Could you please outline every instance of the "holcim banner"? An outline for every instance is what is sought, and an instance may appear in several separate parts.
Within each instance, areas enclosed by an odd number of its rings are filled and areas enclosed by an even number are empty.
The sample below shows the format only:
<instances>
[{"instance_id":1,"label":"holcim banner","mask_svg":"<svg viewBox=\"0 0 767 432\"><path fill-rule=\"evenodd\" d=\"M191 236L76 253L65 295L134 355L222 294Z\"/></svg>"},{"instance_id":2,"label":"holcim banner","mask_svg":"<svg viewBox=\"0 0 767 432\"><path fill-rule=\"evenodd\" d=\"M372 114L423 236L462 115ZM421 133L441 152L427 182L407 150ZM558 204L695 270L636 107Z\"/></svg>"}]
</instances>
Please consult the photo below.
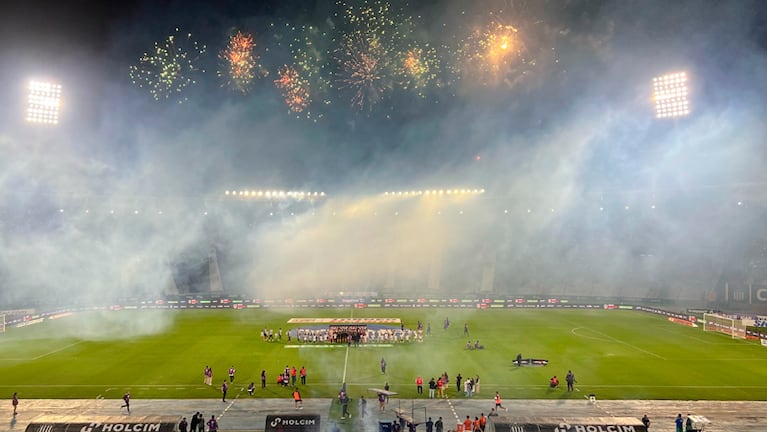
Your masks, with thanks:
<instances>
[{"instance_id":1,"label":"holcim banner","mask_svg":"<svg viewBox=\"0 0 767 432\"><path fill-rule=\"evenodd\" d=\"M266 418L265 432L320 432L320 416L311 414L307 415L268 415Z\"/></svg>"},{"instance_id":2,"label":"holcim banner","mask_svg":"<svg viewBox=\"0 0 767 432\"><path fill-rule=\"evenodd\" d=\"M102 422L80 423L65 423L44 422L40 423L31 423L26 427L26 432L173 432L175 429L175 423L161 422L133 423L124 422L116 423Z\"/></svg>"},{"instance_id":3,"label":"holcim banner","mask_svg":"<svg viewBox=\"0 0 767 432\"><path fill-rule=\"evenodd\" d=\"M647 432L646 428L637 418L624 418L622 417L612 418L610 423L600 421L596 418L568 419L569 421L562 422L552 421L554 419L544 419L526 418L516 421L506 417L502 417L497 420L491 420L492 426L488 429L494 432Z\"/></svg>"},{"instance_id":4,"label":"holcim banner","mask_svg":"<svg viewBox=\"0 0 767 432\"><path fill-rule=\"evenodd\" d=\"M502 425L495 425L494 432L646 432L647 430L644 426L622 425L571 425L567 424L553 425L525 424L506 424Z\"/></svg>"}]
</instances>

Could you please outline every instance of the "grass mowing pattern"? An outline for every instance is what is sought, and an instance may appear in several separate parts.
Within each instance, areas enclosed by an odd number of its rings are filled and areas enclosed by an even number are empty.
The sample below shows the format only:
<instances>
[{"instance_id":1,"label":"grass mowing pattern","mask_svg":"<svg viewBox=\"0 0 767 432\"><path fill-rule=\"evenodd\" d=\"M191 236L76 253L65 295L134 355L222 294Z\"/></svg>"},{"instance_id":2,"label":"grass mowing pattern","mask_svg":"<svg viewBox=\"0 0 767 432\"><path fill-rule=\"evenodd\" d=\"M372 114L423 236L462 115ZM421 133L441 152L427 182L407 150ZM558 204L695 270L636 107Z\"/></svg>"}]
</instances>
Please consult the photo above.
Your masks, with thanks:
<instances>
[{"instance_id":1,"label":"grass mowing pattern","mask_svg":"<svg viewBox=\"0 0 767 432\"><path fill-rule=\"evenodd\" d=\"M288 329L289 317L399 317L412 329L419 319L433 327L424 342L391 346L350 348L346 365L347 390L354 399L363 394L370 399L369 407L375 407L374 395L366 388L383 386L385 381L404 398L416 398L415 376L421 375L426 382L446 371L450 377L449 397L464 397L456 391L455 376L460 372L464 377L481 375L481 397L490 399L496 390L506 399L581 399L592 392L602 399L767 400L767 384L761 378L767 365L767 348L755 343L670 323L658 315L624 310L560 310L366 309L296 309L292 310L248 310L132 311L84 313L21 329L11 329L0 337L0 391L10 394L17 390L23 398L119 398L127 390L136 398L219 398L221 385L231 364L237 368L236 380L229 392L231 398L253 380L257 386L255 397L289 398L291 390L273 383L286 365L308 368L308 382L301 389L304 398L336 396L342 380L347 348L286 348L286 342L262 342L260 335L261 328ZM549 366L516 368L511 361L517 355L549 359ZM569 368L575 372L577 392L565 392L564 377ZM206 364L214 367L213 387L202 385L202 371ZM487 349L472 352L465 349L466 339L479 340ZM553 391L546 386L551 375L559 375L563 388ZM260 389L260 370L267 369L267 389ZM381 375L379 364L382 356L388 362L387 375ZM441 328L446 316L453 322L447 332ZM470 338L463 336L463 323L469 324Z\"/></svg>"}]
</instances>

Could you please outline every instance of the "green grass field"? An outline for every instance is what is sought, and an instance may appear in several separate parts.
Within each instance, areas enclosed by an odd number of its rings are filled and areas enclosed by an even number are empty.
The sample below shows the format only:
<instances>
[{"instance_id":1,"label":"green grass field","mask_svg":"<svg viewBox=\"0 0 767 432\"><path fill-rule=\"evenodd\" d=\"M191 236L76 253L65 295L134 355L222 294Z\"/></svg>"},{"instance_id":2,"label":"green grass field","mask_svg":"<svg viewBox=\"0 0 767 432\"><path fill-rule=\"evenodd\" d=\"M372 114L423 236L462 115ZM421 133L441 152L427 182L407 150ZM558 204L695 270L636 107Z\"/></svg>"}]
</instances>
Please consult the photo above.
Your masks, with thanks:
<instances>
[{"instance_id":1,"label":"green grass field","mask_svg":"<svg viewBox=\"0 0 767 432\"><path fill-rule=\"evenodd\" d=\"M137 398L220 398L219 387L230 365L238 368L232 396L253 380L257 385L256 397L289 397L290 390L272 383L285 365L308 368L308 384L301 389L304 397L335 397L345 375L350 396L372 395L366 388L383 386L385 381L405 398L416 397L415 376L422 375L425 381L446 371L450 377L449 397L462 397L455 389L455 375L481 376L481 397L490 398L497 389L505 399L582 398L593 392L601 399L666 399L767 400L765 376L767 349L758 344L671 323L659 316L641 312L614 310L482 310L436 309L298 309L277 311L262 310L128 311L80 314L21 329L11 329L0 337L0 391L9 394L16 390L25 398L118 398L127 390ZM263 342L259 336L262 328L291 328L286 321L291 317L399 317L412 329L418 319L432 324L432 333L424 342L381 347L287 348L284 342ZM549 366L517 368L511 363L516 354L550 360ZM471 341L478 339L487 349L466 351L463 323L469 323ZM570 368L577 378L576 392L566 393L563 377ZM214 368L214 387L202 385L202 371L206 364ZM548 390L547 381L557 374L564 383L560 391ZM261 369L267 370L269 380L266 390L258 388ZM381 375L379 363L384 356L388 364L387 375ZM448 315L453 324L446 332L441 324ZM155 333L139 335L151 328Z\"/></svg>"}]
</instances>

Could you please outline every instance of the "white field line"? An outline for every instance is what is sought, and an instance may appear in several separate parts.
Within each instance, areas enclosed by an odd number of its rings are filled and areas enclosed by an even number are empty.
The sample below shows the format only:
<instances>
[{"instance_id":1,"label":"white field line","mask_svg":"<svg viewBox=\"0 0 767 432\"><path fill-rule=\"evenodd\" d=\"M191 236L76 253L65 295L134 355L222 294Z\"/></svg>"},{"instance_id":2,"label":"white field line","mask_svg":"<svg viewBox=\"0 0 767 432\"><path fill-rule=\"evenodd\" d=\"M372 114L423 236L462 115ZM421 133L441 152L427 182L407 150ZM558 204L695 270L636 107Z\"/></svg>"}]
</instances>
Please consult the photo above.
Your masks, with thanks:
<instances>
[{"instance_id":1,"label":"white field line","mask_svg":"<svg viewBox=\"0 0 767 432\"><path fill-rule=\"evenodd\" d=\"M38 360L49 355L65 350L74 346L78 345L83 342L81 341L68 345L63 347L40 355L36 357L32 358L32 360Z\"/></svg>"},{"instance_id":2,"label":"white field line","mask_svg":"<svg viewBox=\"0 0 767 432\"><path fill-rule=\"evenodd\" d=\"M342 379L342 384L346 383L346 378L348 362L349 352L349 344L347 344L345 355L345 359L344 364ZM350 318L353 318L354 307L351 308Z\"/></svg>"},{"instance_id":3,"label":"white field line","mask_svg":"<svg viewBox=\"0 0 767 432\"><path fill-rule=\"evenodd\" d=\"M67 349L82 343L84 341L79 341L60 348L44 353L35 357L21 358L12 358L0 357L0 361L31 361L38 360L47 356Z\"/></svg>"},{"instance_id":4,"label":"white field line","mask_svg":"<svg viewBox=\"0 0 767 432\"><path fill-rule=\"evenodd\" d=\"M667 359L655 353L646 350L629 343L616 338L594 329L584 328L589 331L593 332L605 338L624 345L653 356L663 360L667 360ZM571 332L582 337L588 337L575 333L576 329L577 330L581 328L573 328Z\"/></svg>"},{"instance_id":5,"label":"white field line","mask_svg":"<svg viewBox=\"0 0 767 432\"><path fill-rule=\"evenodd\" d=\"M767 389L767 384L763 385L660 385L638 384L586 384L587 389L598 388L652 388L675 389ZM89 385L75 384L14 384L6 385L0 384L0 388L85 388L94 387L103 388L106 384L93 384ZM123 388L127 386L134 388L148 388L189 389L191 388L202 389L210 388L207 386L191 387L187 384L126 384L107 384L109 390L116 388ZM525 388L529 389L540 388L549 388L548 384L530 384L526 385L514 385L514 388ZM312 387L333 386L337 386L336 382L313 382ZM355 382L354 384L360 386L377 386L381 383L377 381L375 382ZM483 380L482 385L498 387L507 386L508 382L496 383L485 383ZM409 382L396 382L390 383L391 385L401 387L413 384Z\"/></svg>"}]
</instances>

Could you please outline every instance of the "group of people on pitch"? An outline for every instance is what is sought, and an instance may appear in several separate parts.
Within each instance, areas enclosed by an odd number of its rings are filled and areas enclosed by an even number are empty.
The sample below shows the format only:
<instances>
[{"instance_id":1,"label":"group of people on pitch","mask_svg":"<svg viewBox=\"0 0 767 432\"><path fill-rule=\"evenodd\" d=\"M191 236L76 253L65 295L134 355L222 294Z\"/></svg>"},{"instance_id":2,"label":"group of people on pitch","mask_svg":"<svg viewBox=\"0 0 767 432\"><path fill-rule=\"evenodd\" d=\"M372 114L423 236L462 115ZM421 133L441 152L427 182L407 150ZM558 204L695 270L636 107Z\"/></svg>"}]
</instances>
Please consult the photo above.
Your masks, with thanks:
<instances>
[{"instance_id":1,"label":"group of people on pitch","mask_svg":"<svg viewBox=\"0 0 767 432\"><path fill-rule=\"evenodd\" d=\"M574 391L574 384L576 381L573 372L569 369L565 378L567 385L567 391ZM556 375L555 375L550 378L549 383L549 389L555 389L559 388L560 381Z\"/></svg>"}]
</instances>

